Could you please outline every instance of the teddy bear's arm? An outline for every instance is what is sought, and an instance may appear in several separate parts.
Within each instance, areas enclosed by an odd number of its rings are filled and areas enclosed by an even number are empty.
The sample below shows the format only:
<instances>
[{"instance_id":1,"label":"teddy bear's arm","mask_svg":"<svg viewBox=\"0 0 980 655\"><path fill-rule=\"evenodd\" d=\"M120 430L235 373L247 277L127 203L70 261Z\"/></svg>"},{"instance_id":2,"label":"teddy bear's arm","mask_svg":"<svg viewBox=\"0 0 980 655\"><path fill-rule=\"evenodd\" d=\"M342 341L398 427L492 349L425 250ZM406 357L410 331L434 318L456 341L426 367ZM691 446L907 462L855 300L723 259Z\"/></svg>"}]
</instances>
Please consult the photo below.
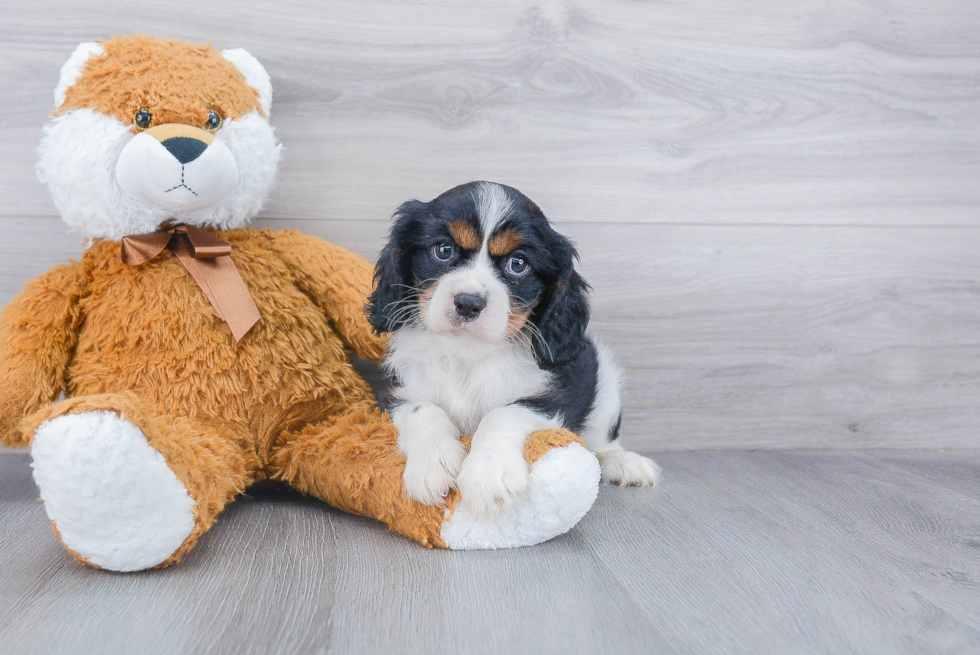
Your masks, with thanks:
<instances>
[{"instance_id":1,"label":"teddy bear's arm","mask_svg":"<svg viewBox=\"0 0 980 655\"><path fill-rule=\"evenodd\" d=\"M58 266L28 283L23 291L0 314L0 444L17 447L27 446L18 425L22 419L55 400L65 389L65 374L76 339L82 313L78 302L83 286L82 266L73 262L68 265Z\"/></svg>"},{"instance_id":2,"label":"teddy bear's arm","mask_svg":"<svg viewBox=\"0 0 980 655\"><path fill-rule=\"evenodd\" d=\"M292 230L273 233L273 246L293 271L296 282L322 309L347 345L361 357L373 361L379 361L384 354L388 339L376 335L367 320L364 309L366 301L372 290L374 267L363 257L321 239Z\"/></svg>"}]
</instances>

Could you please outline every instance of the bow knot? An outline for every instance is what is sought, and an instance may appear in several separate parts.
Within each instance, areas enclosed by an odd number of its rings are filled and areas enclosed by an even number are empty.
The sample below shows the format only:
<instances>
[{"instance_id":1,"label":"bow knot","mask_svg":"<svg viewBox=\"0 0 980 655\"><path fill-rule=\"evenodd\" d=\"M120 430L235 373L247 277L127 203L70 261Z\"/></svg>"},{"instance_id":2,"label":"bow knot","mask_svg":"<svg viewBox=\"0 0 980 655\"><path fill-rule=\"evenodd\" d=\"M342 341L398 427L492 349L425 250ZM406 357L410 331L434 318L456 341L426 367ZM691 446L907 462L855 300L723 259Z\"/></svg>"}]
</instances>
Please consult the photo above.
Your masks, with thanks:
<instances>
[{"instance_id":1,"label":"bow knot","mask_svg":"<svg viewBox=\"0 0 980 655\"><path fill-rule=\"evenodd\" d=\"M260 318L259 312L240 274L230 256L232 246L203 229L188 224L177 224L148 234L124 236L121 242L120 258L125 264L137 266L152 260L168 247L200 287L218 313L228 324L236 341L240 340Z\"/></svg>"}]
</instances>

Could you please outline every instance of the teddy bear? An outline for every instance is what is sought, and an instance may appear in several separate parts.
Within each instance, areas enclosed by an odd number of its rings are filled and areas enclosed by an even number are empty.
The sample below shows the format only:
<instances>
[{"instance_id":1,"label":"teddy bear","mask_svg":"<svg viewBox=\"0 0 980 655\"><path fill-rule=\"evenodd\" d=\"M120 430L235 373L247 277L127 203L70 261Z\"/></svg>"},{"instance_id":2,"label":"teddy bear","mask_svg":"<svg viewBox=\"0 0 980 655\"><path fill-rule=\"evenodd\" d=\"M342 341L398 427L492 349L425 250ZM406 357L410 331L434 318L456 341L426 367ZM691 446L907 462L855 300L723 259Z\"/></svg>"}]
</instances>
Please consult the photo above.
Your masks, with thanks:
<instances>
[{"instance_id":1,"label":"teddy bear","mask_svg":"<svg viewBox=\"0 0 980 655\"><path fill-rule=\"evenodd\" d=\"M109 571L133 571L176 564L190 551L228 503L254 483L276 480L344 511L383 521L394 531L429 547L464 549L512 547L539 543L570 530L592 506L597 494L600 466L574 435L554 429L533 434L525 450L532 480L525 495L487 520L469 514L453 490L438 507L419 504L406 495L402 482L405 461L388 415L379 410L370 386L354 369L349 352L375 362L384 355L385 342L374 334L363 312L374 270L363 258L320 239L291 230L277 231L249 227L274 185L281 148L269 122L273 91L267 70L248 52L136 35L80 44L63 66L55 93L55 107L40 142L38 172L65 223L88 240L82 257L37 277L0 314L0 444L30 448L34 479L57 538L79 562Z\"/></svg>"}]
</instances>

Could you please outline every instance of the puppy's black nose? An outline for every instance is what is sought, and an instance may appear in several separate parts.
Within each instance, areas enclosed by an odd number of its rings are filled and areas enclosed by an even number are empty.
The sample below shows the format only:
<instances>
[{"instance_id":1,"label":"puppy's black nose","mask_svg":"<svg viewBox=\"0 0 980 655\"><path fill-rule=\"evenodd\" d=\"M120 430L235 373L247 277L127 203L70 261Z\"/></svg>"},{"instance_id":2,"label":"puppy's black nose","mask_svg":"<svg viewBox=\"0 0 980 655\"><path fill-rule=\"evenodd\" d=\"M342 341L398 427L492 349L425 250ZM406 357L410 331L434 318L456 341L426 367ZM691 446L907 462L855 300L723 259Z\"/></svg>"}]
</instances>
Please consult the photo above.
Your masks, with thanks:
<instances>
[{"instance_id":1,"label":"puppy's black nose","mask_svg":"<svg viewBox=\"0 0 980 655\"><path fill-rule=\"evenodd\" d=\"M476 295L462 293L454 296L454 303L456 314L462 318L468 320L478 317L486 305L486 299Z\"/></svg>"},{"instance_id":2,"label":"puppy's black nose","mask_svg":"<svg viewBox=\"0 0 980 655\"><path fill-rule=\"evenodd\" d=\"M207 148L208 144L198 139L187 137L172 137L162 141L162 145L182 164L186 164L198 158Z\"/></svg>"}]
</instances>

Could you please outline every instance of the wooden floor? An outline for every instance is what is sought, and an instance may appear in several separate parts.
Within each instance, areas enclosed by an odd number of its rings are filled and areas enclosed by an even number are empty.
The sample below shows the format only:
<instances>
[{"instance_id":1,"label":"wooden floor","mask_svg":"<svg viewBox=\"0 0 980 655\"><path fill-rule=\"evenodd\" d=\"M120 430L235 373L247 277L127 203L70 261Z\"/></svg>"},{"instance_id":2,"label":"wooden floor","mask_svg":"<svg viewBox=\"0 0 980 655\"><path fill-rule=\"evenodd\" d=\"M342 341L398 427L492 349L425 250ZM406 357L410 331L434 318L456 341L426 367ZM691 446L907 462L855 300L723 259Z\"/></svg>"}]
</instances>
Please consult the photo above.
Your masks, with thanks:
<instances>
[{"instance_id":1,"label":"wooden floor","mask_svg":"<svg viewBox=\"0 0 980 655\"><path fill-rule=\"evenodd\" d=\"M184 563L168 570L131 574L108 574L79 566L56 543L36 497L26 454L0 454L0 641L3 653L309 653L790 653L980 653L980 451L881 451L847 452L777 452L672 452L659 455L668 477L659 490L603 488L594 510L570 534L535 548L490 552L429 551L386 531L380 524L348 515L281 490L264 490L235 502Z\"/></svg>"}]
</instances>

